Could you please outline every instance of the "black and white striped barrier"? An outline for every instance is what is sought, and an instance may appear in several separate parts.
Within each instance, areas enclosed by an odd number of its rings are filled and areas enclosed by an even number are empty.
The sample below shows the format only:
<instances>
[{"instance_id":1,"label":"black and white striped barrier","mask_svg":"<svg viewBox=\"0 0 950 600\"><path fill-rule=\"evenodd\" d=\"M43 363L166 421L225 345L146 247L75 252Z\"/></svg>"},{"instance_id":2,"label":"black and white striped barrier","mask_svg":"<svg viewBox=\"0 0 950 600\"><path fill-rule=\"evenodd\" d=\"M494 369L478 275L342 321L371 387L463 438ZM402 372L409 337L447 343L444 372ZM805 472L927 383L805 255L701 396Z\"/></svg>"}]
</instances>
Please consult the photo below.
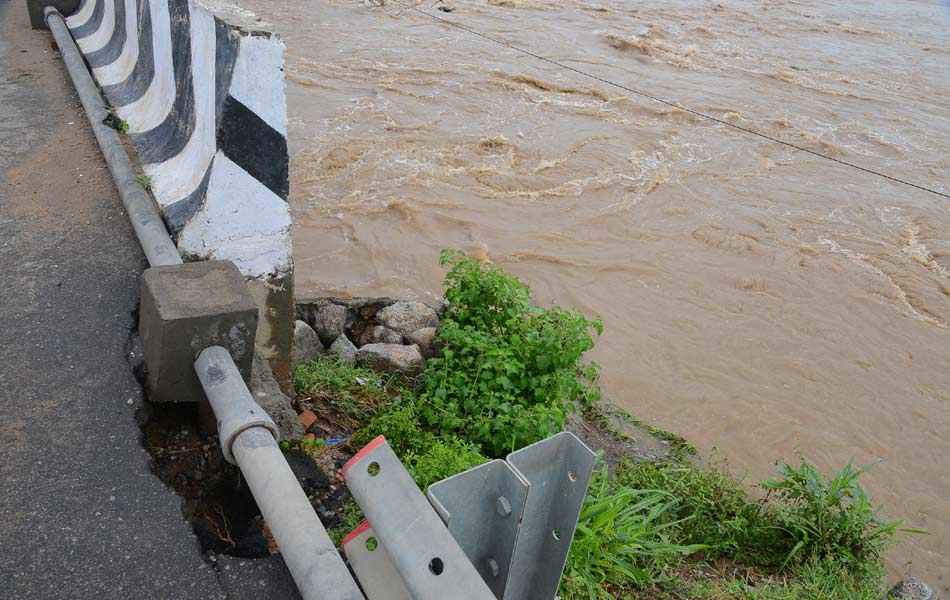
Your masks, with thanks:
<instances>
[{"instance_id":1,"label":"black and white striped barrier","mask_svg":"<svg viewBox=\"0 0 950 600\"><path fill-rule=\"evenodd\" d=\"M265 310L258 335L268 359L289 351L292 326L274 322L268 327L266 315L292 314L292 263L288 199L289 165L286 136L287 116L283 72L284 46L276 34L263 28L251 13L223 0L85 0L66 21L98 84L120 118L128 124L128 131L171 236L184 258L231 260L249 280L261 282L259 292L252 291Z\"/></svg>"}]
</instances>

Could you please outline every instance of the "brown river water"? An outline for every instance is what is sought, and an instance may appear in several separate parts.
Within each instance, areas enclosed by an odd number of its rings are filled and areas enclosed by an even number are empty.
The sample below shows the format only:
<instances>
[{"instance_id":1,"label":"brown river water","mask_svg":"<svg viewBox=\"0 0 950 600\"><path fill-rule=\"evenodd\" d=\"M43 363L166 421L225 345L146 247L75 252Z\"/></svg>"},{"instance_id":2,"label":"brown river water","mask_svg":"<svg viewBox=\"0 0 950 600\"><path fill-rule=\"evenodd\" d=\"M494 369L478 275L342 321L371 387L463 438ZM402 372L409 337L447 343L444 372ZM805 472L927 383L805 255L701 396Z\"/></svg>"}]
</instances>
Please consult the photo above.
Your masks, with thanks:
<instances>
[{"instance_id":1,"label":"brown river water","mask_svg":"<svg viewBox=\"0 0 950 600\"><path fill-rule=\"evenodd\" d=\"M541 303L555 302L603 316L605 331L591 357L602 364L605 395L640 418L683 435L706 452L715 449L754 481L771 476L775 460L801 449L823 469L882 461L865 479L874 501L931 535L915 537L889 554L890 573L920 575L946 595L950 578L950 200L810 156L561 69L438 22L389 1L383 6L351 0L244 0L243 4L277 26L286 41L297 296L320 294L437 298L441 288L440 249L454 246L488 258L523 278ZM763 133L948 193L950 189L950 3L937 1L592 0L426 0L416 6L538 54Z\"/></svg>"}]
</instances>

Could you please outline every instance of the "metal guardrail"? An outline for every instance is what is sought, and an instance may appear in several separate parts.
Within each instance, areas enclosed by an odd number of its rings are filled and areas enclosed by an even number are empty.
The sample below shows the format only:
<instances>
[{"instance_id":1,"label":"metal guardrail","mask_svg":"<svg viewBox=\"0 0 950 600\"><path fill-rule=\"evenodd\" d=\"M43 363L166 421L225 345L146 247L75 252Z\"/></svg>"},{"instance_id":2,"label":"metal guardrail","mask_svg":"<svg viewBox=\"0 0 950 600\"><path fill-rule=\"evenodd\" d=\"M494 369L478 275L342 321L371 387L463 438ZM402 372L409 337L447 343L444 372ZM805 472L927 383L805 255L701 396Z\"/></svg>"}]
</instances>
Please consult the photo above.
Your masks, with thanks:
<instances>
[{"instance_id":1,"label":"metal guardrail","mask_svg":"<svg viewBox=\"0 0 950 600\"><path fill-rule=\"evenodd\" d=\"M152 200L136 179L136 172L115 130L103 123L109 112L65 23L63 16L54 8L48 7L45 11L46 22L51 31L81 102L142 248L151 266L175 265L183 262L175 245L172 241Z\"/></svg>"},{"instance_id":2,"label":"metal guardrail","mask_svg":"<svg viewBox=\"0 0 950 600\"><path fill-rule=\"evenodd\" d=\"M344 466L343 475L349 489L372 525L380 544L390 558L403 583L415 600L491 600L495 596L475 569L384 438L380 436L367 445ZM361 580L369 574L357 572Z\"/></svg>"},{"instance_id":3,"label":"metal guardrail","mask_svg":"<svg viewBox=\"0 0 950 600\"><path fill-rule=\"evenodd\" d=\"M419 490L382 437L376 439L348 463L347 481L354 496L369 519L344 540L344 550L369 600L405 600L409 598L470 598L469 580L457 578L451 584L431 588L445 581L436 581L419 565L430 556L440 556L450 544L434 535L447 530L496 600L554 600L596 459L594 453L572 433L563 432L507 455L507 461L495 460L429 486L428 495L431 507L419 502ZM418 521L428 518L432 508L446 525L442 529L428 523L423 533L416 530Z\"/></svg>"},{"instance_id":4,"label":"metal guardrail","mask_svg":"<svg viewBox=\"0 0 950 600\"><path fill-rule=\"evenodd\" d=\"M279 433L273 422L253 399L227 350L215 346L203 350L195 363L195 369L218 421L219 433L225 457L240 468L303 597L307 600L363 600L363 596L350 574L278 446Z\"/></svg>"}]
</instances>

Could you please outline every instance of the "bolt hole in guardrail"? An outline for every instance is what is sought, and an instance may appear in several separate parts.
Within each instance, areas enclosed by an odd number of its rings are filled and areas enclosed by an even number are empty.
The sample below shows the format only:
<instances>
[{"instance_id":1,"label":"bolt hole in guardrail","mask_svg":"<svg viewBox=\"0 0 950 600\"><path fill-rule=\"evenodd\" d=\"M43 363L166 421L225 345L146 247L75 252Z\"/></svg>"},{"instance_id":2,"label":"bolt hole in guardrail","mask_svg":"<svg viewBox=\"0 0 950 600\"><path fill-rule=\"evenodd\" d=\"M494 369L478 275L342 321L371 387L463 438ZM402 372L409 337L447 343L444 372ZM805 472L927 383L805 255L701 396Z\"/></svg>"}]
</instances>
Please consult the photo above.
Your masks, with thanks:
<instances>
[{"instance_id":1,"label":"bolt hole in guardrail","mask_svg":"<svg viewBox=\"0 0 950 600\"><path fill-rule=\"evenodd\" d=\"M431 560L429 564L429 569L435 576L441 575L444 570L444 563L440 558L436 557Z\"/></svg>"},{"instance_id":2,"label":"bolt hole in guardrail","mask_svg":"<svg viewBox=\"0 0 950 600\"><path fill-rule=\"evenodd\" d=\"M561 534L559 530L553 530L552 533L554 539L560 541L561 539Z\"/></svg>"},{"instance_id":3,"label":"bolt hole in guardrail","mask_svg":"<svg viewBox=\"0 0 950 600\"><path fill-rule=\"evenodd\" d=\"M575 482L577 481L577 477L575 472L573 471L568 471L568 477L571 482Z\"/></svg>"},{"instance_id":4,"label":"bolt hole in guardrail","mask_svg":"<svg viewBox=\"0 0 950 600\"><path fill-rule=\"evenodd\" d=\"M374 477L378 475L380 471L380 466L377 462L373 462L368 465L367 470L368 474Z\"/></svg>"}]
</instances>

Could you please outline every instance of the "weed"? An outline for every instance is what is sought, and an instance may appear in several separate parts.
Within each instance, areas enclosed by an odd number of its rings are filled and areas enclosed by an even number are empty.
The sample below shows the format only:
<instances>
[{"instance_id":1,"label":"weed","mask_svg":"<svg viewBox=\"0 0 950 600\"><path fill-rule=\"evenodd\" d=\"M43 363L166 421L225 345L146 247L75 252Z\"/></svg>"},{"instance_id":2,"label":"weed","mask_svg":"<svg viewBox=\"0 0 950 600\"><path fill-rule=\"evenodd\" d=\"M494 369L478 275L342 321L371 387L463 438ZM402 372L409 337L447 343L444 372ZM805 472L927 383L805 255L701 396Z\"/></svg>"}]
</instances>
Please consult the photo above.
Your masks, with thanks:
<instances>
[{"instance_id":1,"label":"weed","mask_svg":"<svg viewBox=\"0 0 950 600\"><path fill-rule=\"evenodd\" d=\"M516 277L490 265L482 266L458 251L443 251L441 264L451 266L445 281L449 311L439 328L438 340L443 347L442 357L430 359L424 375L421 416L431 426L443 433L452 433L477 444L490 456L497 457L561 430L574 403L588 403L599 398L598 365L580 363L582 355L594 346L589 330L603 331L599 319L589 320L576 310L542 309L531 302L528 289Z\"/></svg>"},{"instance_id":2,"label":"weed","mask_svg":"<svg viewBox=\"0 0 950 600\"><path fill-rule=\"evenodd\" d=\"M710 557L726 557L751 565L774 566L782 560L785 547L781 537L772 529L773 519L769 508L751 498L744 489L744 480L730 475L724 462L711 459L704 465L696 466L683 459L661 464L645 462L623 464L618 475L625 485L637 488L652 488L665 490L680 500L676 508L677 519L691 518L681 522L677 536L681 543L707 545L706 555Z\"/></svg>"},{"instance_id":3,"label":"weed","mask_svg":"<svg viewBox=\"0 0 950 600\"><path fill-rule=\"evenodd\" d=\"M326 440L322 438L318 438L313 434L306 434L301 440L282 440L279 445L282 451L287 451L293 449L299 450L304 452L313 458L315 458L320 454L321 450L325 448Z\"/></svg>"},{"instance_id":4,"label":"weed","mask_svg":"<svg viewBox=\"0 0 950 600\"><path fill-rule=\"evenodd\" d=\"M446 439L436 439L423 451L410 451L401 457L404 464L418 486L424 491L433 483L475 467L485 463L489 460L478 451L477 447L468 442L453 437Z\"/></svg>"},{"instance_id":5,"label":"weed","mask_svg":"<svg viewBox=\"0 0 950 600\"><path fill-rule=\"evenodd\" d=\"M619 480L610 481L607 468L603 467L593 478L580 515L561 588L562 597L570 599L606 600L618 597L618 593L629 591L638 586L653 584L663 565L704 549L704 545L681 545L673 541L676 529L685 519L678 518L676 509L679 501L672 493L658 489L640 489L629 487Z\"/></svg>"},{"instance_id":6,"label":"weed","mask_svg":"<svg viewBox=\"0 0 950 600\"><path fill-rule=\"evenodd\" d=\"M128 133L129 127L129 123L122 119L119 119L116 128L116 130L118 133L123 135Z\"/></svg>"},{"instance_id":7,"label":"weed","mask_svg":"<svg viewBox=\"0 0 950 600\"><path fill-rule=\"evenodd\" d=\"M152 183L150 177L146 174L141 174L136 177L136 181L143 189L147 191L151 191L152 187Z\"/></svg>"},{"instance_id":8,"label":"weed","mask_svg":"<svg viewBox=\"0 0 950 600\"><path fill-rule=\"evenodd\" d=\"M708 570L696 569L686 577L670 596L695 600L880 600L884 595L883 583L884 571L882 564L865 564L857 567L834 558L823 558L811 557L784 575L734 576L719 574L711 574Z\"/></svg>"},{"instance_id":9,"label":"weed","mask_svg":"<svg viewBox=\"0 0 950 600\"><path fill-rule=\"evenodd\" d=\"M372 420L353 437L353 443L358 447L363 446L379 435L384 435L394 451L399 457L419 487L425 490L430 484L484 463L489 460L480 453L476 446L451 435L442 439L431 432L420 429L415 410L411 407L400 407L381 414Z\"/></svg>"},{"instance_id":10,"label":"weed","mask_svg":"<svg viewBox=\"0 0 950 600\"><path fill-rule=\"evenodd\" d=\"M782 506L777 513L777 525L790 537L793 544L785 559L783 565L801 555L823 557L831 557L856 563L878 558L883 550L892 544L897 531L924 533L917 530L899 529L901 521L883 521L879 516L880 509L872 504L859 480L860 476L875 466L874 464L858 469L851 462L826 479L799 453L800 463L797 467L786 462L778 471L778 477L762 484L763 488L776 495Z\"/></svg>"},{"instance_id":11,"label":"weed","mask_svg":"<svg viewBox=\"0 0 950 600\"><path fill-rule=\"evenodd\" d=\"M338 549L342 549L342 540L366 519L354 498L349 497L346 502L338 512L341 521L335 526L328 529L327 531L334 544Z\"/></svg>"},{"instance_id":12,"label":"weed","mask_svg":"<svg viewBox=\"0 0 950 600\"><path fill-rule=\"evenodd\" d=\"M406 379L399 376L386 374L366 368L351 366L333 356L321 356L316 360L302 364L296 371L294 380L296 388L302 395L327 402L342 413L354 419L355 428L384 411L392 403L397 403L401 400L413 398Z\"/></svg>"},{"instance_id":13,"label":"weed","mask_svg":"<svg viewBox=\"0 0 950 600\"><path fill-rule=\"evenodd\" d=\"M416 414L415 409L411 406L401 406L382 413L375 417L352 437L352 443L357 447L363 447L376 437L382 435L386 437L387 441L397 455L401 456L409 452L422 452L434 442L436 435L421 429Z\"/></svg>"}]
</instances>

